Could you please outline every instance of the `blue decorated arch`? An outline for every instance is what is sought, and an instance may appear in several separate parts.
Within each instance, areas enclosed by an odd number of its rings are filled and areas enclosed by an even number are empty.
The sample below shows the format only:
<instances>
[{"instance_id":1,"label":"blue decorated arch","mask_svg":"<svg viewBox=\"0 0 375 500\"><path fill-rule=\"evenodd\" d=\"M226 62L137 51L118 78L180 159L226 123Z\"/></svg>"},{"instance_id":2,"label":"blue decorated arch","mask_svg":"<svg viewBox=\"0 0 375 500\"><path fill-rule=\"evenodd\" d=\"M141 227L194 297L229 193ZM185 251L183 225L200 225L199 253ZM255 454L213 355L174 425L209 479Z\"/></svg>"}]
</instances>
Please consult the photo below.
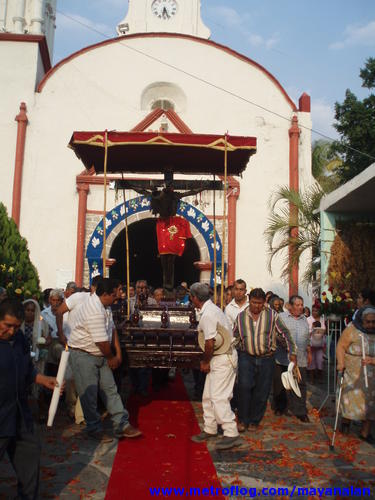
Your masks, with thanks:
<instances>
[{"instance_id":1,"label":"blue decorated arch","mask_svg":"<svg viewBox=\"0 0 375 500\"><path fill-rule=\"evenodd\" d=\"M178 205L177 215L182 216L194 226L202 236L208 249L210 261L214 263L214 227L211 221L197 208L186 202L180 201ZM106 213L106 239L114 229L127 218L142 212L150 211L151 205L150 197L141 196L132 199L126 202L125 207L123 203ZM92 234L87 247L86 256L88 261L90 282L91 283L92 278L99 274L103 274L103 258L102 260L104 227L102 219L98 224ZM218 284L221 280L222 243L219 235L216 231L217 278ZM210 281L212 287L214 284L214 270L212 265Z\"/></svg>"}]
</instances>

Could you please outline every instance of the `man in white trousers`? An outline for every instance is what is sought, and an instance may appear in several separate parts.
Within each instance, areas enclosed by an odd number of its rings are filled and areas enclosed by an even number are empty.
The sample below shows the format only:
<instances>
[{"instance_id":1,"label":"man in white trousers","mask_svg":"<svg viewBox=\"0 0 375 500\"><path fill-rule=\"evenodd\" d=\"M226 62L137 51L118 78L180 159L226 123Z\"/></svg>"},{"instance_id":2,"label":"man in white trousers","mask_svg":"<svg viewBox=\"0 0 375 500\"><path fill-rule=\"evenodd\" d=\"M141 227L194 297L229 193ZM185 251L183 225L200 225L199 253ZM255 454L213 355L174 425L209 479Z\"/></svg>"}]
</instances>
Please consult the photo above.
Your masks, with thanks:
<instances>
[{"instance_id":1,"label":"man in white trousers","mask_svg":"<svg viewBox=\"0 0 375 500\"><path fill-rule=\"evenodd\" d=\"M232 397L237 367L237 352L232 346L232 328L223 311L210 300L210 290L207 284L195 283L190 288L191 300L201 318L198 325L198 331L202 331L204 335L204 351L200 366L202 372L207 373L202 400L204 423L204 428L201 433L192 437L192 441L199 443L218 437L218 425L221 425L223 432L223 438L216 443L216 450L230 449L240 443L235 417L230 405L230 401Z\"/></svg>"}]
</instances>

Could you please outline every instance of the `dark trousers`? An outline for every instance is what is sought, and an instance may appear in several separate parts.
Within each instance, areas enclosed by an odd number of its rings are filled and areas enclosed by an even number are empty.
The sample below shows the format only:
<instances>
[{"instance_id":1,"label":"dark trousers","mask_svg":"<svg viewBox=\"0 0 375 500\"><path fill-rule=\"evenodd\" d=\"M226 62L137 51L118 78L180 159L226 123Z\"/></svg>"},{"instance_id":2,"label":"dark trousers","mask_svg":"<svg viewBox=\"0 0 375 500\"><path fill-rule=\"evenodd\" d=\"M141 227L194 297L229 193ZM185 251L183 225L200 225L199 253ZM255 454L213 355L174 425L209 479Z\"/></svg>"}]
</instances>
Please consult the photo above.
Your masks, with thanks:
<instances>
[{"instance_id":1,"label":"dark trousers","mask_svg":"<svg viewBox=\"0 0 375 500\"><path fill-rule=\"evenodd\" d=\"M273 388L272 409L275 411L283 412L286 410L288 402L287 397L287 392L284 387L281 380L281 374L286 371L287 371L288 367L283 365L276 364L275 366L273 378Z\"/></svg>"},{"instance_id":2,"label":"dark trousers","mask_svg":"<svg viewBox=\"0 0 375 500\"><path fill-rule=\"evenodd\" d=\"M134 392L139 393L144 393L148 392L151 372L150 368L146 367L139 368L129 368L129 374L131 382Z\"/></svg>"},{"instance_id":3,"label":"dark trousers","mask_svg":"<svg viewBox=\"0 0 375 500\"><path fill-rule=\"evenodd\" d=\"M19 431L16 437L6 438L0 438L0 461L7 452L10 461L16 473L17 479L18 498L26 500L33 500L39 498L39 478L40 456L40 446L39 441L35 433L22 428Z\"/></svg>"},{"instance_id":4,"label":"dark trousers","mask_svg":"<svg viewBox=\"0 0 375 500\"><path fill-rule=\"evenodd\" d=\"M238 364L238 415L239 421L246 425L253 424L257 425L262 419L266 410L267 403L272 384L275 363L274 356L266 357L261 357L251 356L246 352L239 351Z\"/></svg>"},{"instance_id":5,"label":"dark trousers","mask_svg":"<svg viewBox=\"0 0 375 500\"><path fill-rule=\"evenodd\" d=\"M294 415L299 417L307 415L306 400L306 393L307 389L306 385L307 375L307 368L299 368L301 375L302 380L298 383L301 393L301 399L291 390L286 391L288 400L288 408Z\"/></svg>"},{"instance_id":6,"label":"dark trousers","mask_svg":"<svg viewBox=\"0 0 375 500\"><path fill-rule=\"evenodd\" d=\"M176 255L171 254L160 255L163 274L163 288L169 291L173 290L174 286L174 277L175 261Z\"/></svg>"},{"instance_id":7,"label":"dark trousers","mask_svg":"<svg viewBox=\"0 0 375 500\"><path fill-rule=\"evenodd\" d=\"M153 389L157 391L161 389L159 388L165 387L168 383L169 379L168 374L169 376L169 369L167 368L152 368L152 385Z\"/></svg>"}]
</instances>

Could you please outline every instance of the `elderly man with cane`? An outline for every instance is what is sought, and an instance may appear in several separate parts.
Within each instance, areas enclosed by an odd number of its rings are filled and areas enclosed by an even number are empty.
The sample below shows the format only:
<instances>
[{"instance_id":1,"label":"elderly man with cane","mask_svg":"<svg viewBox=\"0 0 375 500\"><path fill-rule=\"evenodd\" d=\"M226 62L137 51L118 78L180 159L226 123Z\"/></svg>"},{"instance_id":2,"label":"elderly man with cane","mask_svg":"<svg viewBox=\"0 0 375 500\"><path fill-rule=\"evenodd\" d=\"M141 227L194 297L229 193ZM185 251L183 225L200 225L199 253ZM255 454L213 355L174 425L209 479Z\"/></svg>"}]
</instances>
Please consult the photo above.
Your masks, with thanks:
<instances>
[{"instance_id":1,"label":"elderly man with cane","mask_svg":"<svg viewBox=\"0 0 375 500\"><path fill-rule=\"evenodd\" d=\"M222 310L210 301L210 290L207 284L195 283L190 287L191 300L200 315L198 330L204 337L204 351L200 366L202 372L207 373L202 400L204 424L204 431L190 439L198 443L207 441L217 437L218 425L221 425L224 436L216 445L217 450L229 449L240 443L235 417L230 405L236 375L237 363L237 353L233 346L233 339L231 326Z\"/></svg>"},{"instance_id":2,"label":"elderly man with cane","mask_svg":"<svg viewBox=\"0 0 375 500\"><path fill-rule=\"evenodd\" d=\"M0 461L6 452L17 476L18 499L39 499L39 475L40 445L33 426L32 416L27 402L29 386L34 382L53 390L57 383L55 377L48 377L38 373L32 362L30 354L30 348L20 328L22 322L24 318L24 312L22 304L16 300L6 299L0 305Z\"/></svg>"}]
</instances>

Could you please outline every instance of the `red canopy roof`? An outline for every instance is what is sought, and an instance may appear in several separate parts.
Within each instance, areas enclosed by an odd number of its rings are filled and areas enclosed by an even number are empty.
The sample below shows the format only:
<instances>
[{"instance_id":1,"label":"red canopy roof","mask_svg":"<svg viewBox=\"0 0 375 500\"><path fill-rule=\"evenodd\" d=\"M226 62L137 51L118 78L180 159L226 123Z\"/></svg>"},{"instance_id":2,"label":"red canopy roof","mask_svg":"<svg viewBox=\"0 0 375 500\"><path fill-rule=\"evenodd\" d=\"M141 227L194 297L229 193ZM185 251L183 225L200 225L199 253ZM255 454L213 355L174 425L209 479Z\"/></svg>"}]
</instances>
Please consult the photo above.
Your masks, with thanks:
<instances>
[{"instance_id":1,"label":"red canopy roof","mask_svg":"<svg viewBox=\"0 0 375 500\"><path fill-rule=\"evenodd\" d=\"M177 173L196 174L210 174L223 175L224 169L225 136L216 135L146 132L108 132L108 151L107 172L157 173L172 170ZM104 171L105 132L74 132L70 141L69 145L81 160L87 169L94 167L97 174ZM239 175L246 167L251 155L256 152L256 138L251 137L227 136L228 166L228 175Z\"/></svg>"}]
</instances>

